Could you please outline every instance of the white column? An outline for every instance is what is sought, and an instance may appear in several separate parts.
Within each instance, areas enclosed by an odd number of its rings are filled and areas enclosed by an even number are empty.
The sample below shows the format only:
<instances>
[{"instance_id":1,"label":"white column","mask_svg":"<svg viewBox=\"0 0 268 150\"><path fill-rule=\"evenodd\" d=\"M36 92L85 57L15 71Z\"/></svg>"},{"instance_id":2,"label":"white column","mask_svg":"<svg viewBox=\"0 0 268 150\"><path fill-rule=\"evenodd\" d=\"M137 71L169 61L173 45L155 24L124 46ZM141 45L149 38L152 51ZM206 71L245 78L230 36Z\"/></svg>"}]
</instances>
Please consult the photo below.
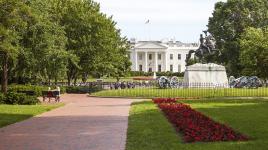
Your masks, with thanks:
<instances>
[{"instance_id":1,"label":"white column","mask_svg":"<svg viewBox=\"0 0 268 150\"><path fill-rule=\"evenodd\" d=\"M159 53L155 52L155 72L159 71L158 70L158 60L157 62L158 58L158 54Z\"/></svg>"},{"instance_id":2,"label":"white column","mask_svg":"<svg viewBox=\"0 0 268 150\"><path fill-rule=\"evenodd\" d=\"M148 55L146 51L145 53L145 65L144 69L145 67L145 72L148 72Z\"/></svg>"},{"instance_id":3,"label":"white column","mask_svg":"<svg viewBox=\"0 0 268 150\"><path fill-rule=\"evenodd\" d=\"M165 57L165 71L169 71L168 68L168 53L166 52L164 53Z\"/></svg>"},{"instance_id":4,"label":"white column","mask_svg":"<svg viewBox=\"0 0 268 150\"><path fill-rule=\"evenodd\" d=\"M135 57L134 55L135 59L134 57L135 61L134 59L135 63L134 61L135 65L135 71L139 71L138 68L139 70L138 65L138 54L135 50L135 55L134 53Z\"/></svg>"}]
</instances>

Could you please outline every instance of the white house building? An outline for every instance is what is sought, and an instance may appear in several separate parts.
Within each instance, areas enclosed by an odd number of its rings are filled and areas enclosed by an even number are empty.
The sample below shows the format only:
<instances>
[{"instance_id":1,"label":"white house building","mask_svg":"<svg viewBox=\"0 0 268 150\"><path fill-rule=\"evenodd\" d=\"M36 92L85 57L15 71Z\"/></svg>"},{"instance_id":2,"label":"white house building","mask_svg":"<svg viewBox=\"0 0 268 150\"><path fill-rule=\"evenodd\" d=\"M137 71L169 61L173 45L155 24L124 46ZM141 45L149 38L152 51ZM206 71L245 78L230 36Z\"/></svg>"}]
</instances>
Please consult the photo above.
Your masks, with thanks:
<instances>
[{"instance_id":1,"label":"white house building","mask_svg":"<svg viewBox=\"0 0 268 150\"><path fill-rule=\"evenodd\" d=\"M164 72L168 71L175 72L184 72L186 67L186 61L185 63L186 57L186 56L190 50L195 50L199 47L197 43L184 43L177 41L165 41L167 42L161 41L135 41L133 38L130 42L132 46L130 50L130 56L129 56L132 63L131 70L134 71L155 72Z\"/></svg>"}]
</instances>

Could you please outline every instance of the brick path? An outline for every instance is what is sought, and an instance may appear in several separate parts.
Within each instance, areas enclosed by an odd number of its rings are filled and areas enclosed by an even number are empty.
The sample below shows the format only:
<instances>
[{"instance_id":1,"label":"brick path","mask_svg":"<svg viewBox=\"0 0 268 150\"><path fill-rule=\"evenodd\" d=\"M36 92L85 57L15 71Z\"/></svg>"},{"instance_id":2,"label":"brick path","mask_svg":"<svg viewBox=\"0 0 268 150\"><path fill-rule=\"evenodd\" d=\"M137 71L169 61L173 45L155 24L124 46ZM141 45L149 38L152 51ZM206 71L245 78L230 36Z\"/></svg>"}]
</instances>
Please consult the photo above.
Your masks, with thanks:
<instances>
[{"instance_id":1,"label":"brick path","mask_svg":"<svg viewBox=\"0 0 268 150\"><path fill-rule=\"evenodd\" d=\"M128 120L128 116L130 105L133 100L127 99L98 98L88 97L86 95L62 95L62 100L68 103L63 107L42 114L32 118L0 129L0 150L124 150L125 148L127 126Z\"/></svg>"}]
</instances>

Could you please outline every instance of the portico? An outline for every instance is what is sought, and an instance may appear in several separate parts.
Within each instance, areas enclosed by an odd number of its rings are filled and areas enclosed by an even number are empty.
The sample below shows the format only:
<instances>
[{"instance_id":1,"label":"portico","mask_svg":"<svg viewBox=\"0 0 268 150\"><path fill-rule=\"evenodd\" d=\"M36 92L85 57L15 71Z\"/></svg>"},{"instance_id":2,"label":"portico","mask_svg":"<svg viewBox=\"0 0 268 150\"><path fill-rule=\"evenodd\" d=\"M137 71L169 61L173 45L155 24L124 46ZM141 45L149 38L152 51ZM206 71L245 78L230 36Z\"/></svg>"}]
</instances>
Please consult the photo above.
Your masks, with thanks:
<instances>
[{"instance_id":1,"label":"portico","mask_svg":"<svg viewBox=\"0 0 268 150\"><path fill-rule=\"evenodd\" d=\"M135 44L131 50L132 71L156 72L164 72L168 71L175 72L183 72L185 68L185 63L186 55L190 49L189 48L181 47L174 47L176 46L171 47L167 44L162 43L155 41L148 41L144 42L139 42Z\"/></svg>"},{"instance_id":2,"label":"portico","mask_svg":"<svg viewBox=\"0 0 268 150\"><path fill-rule=\"evenodd\" d=\"M135 63L136 69L137 71L152 72L157 72L168 71L165 69L167 69L166 65L165 65L167 61L165 56L167 55L166 52L160 51L137 51L136 53L135 51L136 59Z\"/></svg>"}]
</instances>

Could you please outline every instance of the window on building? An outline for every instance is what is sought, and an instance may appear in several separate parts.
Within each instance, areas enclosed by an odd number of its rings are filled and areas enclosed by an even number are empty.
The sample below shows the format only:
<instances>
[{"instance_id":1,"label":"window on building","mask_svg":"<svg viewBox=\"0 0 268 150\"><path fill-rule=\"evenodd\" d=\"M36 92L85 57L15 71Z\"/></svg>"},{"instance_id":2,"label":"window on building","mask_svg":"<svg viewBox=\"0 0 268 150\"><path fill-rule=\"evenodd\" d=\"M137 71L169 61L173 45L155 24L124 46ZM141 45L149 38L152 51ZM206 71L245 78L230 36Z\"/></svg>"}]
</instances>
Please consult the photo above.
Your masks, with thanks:
<instances>
[{"instance_id":1,"label":"window on building","mask_svg":"<svg viewBox=\"0 0 268 150\"><path fill-rule=\"evenodd\" d=\"M152 60L152 54L149 54L149 60Z\"/></svg>"},{"instance_id":2,"label":"window on building","mask_svg":"<svg viewBox=\"0 0 268 150\"><path fill-rule=\"evenodd\" d=\"M139 71L143 71L142 65L139 65Z\"/></svg>"},{"instance_id":3,"label":"window on building","mask_svg":"<svg viewBox=\"0 0 268 150\"><path fill-rule=\"evenodd\" d=\"M152 72L152 68L149 68L149 72Z\"/></svg>"},{"instance_id":4,"label":"window on building","mask_svg":"<svg viewBox=\"0 0 268 150\"><path fill-rule=\"evenodd\" d=\"M161 65L158 65L158 72L161 72Z\"/></svg>"},{"instance_id":5,"label":"window on building","mask_svg":"<svg viewBox=\"0 0 268 150\"><path fill-rule=\"evenodd\" d=\"M178 54L178 60L181 60L181 54Z\"/></svg>"},{"instance_id":6,"label":"window on building","mask_svg":"<svg viewBox=\"0 0 268 150\"><path fill-rule=\"evenodd\" d=\"M170 71L173 72L173 65L170 65Z\"/></svg>"},{"instance_id":7,"label":"window on building","mask_svg":"<svg viewBox=\"0 0 268 150\"><path fill-rule=\"evenodd\" d=\"M170 54L170 60L173 60L173 54Z\"/></svg>"},{"instance_id":8,"label":"window on building","mask_svg":"<svg viewBox=\"0 0 268 150\"><path fill-rule=\"evenodd\" d=\"M159 54L158 55L158 60L161 60L161 56L163 55Z\"/></svg>"},{"instance_id":9,"label":"window on building","mask_svg":"<svg viewBox=\"0 0 268 150\"><path fill-rule=\"evenodd\" d=\"M181 65L178 65L178 72L181 72Z\"/></svg>"},{"instance_id":10,"label":"window on building","mask_svg":"<svg viewBox=\"0 0 268 150\"><path fill-rule=\"evenodd\" d=\"M142 54L139 54L139 60L142 60Z\"/></svg>"}]
</instances>

